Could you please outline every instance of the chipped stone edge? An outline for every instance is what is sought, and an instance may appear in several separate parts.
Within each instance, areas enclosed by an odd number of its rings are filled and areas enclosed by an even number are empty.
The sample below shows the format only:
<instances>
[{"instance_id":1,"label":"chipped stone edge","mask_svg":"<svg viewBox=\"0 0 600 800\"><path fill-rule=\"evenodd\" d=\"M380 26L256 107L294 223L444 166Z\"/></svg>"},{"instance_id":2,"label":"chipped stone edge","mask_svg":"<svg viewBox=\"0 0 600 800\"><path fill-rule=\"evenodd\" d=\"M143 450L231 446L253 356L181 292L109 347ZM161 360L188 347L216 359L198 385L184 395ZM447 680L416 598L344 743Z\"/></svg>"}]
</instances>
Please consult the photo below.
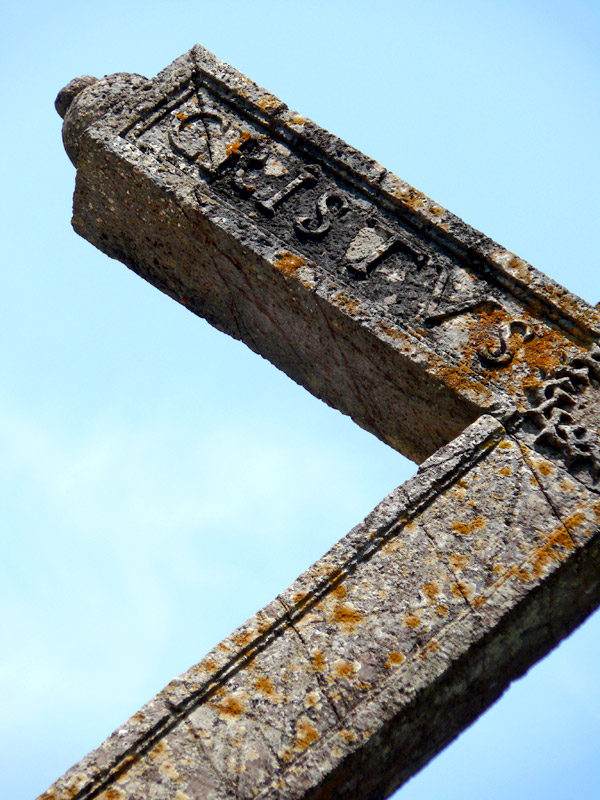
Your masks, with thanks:
<instances>
[{"instance_id":1,"label":"chipped stone edge","mask_svg":"<svg viewBox=\"0 0 600 800\"><path fill-rule=\"evenodd\" d=\"M372 557L397 531L418 514L437 496L495 447L505 433L503 426L493 417L484 415L467 428L462 434L423 463L415 475L385 498L366 518L282 593L213 649L197 664L172 681L97 748L55 782L38 800L90 800L110 785L114 778L172 729L196 707L206 701L231 677L284 632L351 573L355 565Z\"/></svg>"}]
</instances>

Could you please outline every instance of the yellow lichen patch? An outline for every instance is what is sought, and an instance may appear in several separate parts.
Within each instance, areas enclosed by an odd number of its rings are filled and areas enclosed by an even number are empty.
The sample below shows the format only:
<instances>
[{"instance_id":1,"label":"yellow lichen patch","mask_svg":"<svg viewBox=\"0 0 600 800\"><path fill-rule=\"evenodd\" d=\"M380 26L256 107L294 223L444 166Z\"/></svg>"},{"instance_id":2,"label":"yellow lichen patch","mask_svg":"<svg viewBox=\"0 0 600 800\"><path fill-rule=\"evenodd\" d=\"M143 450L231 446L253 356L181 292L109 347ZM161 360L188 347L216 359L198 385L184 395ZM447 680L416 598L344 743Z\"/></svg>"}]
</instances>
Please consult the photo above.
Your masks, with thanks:
<instances>
[{"instance_id":1,"label":"yellow lichen patch","mask_svg":"<svg viewBox=\"0 0 600 800\"><path fill-rule=\"evenodd\" d=\"M333 584L343 575L342 571L339 567L332 569L326 568L327 575L327 579L329 584Z\"/></svg>"},{"instance_id":2,"label":"yellow lichen patch","mask_svg":"<svg viewBox=\"0 0 600 800\"><path fill-rule=\"evenodd\" d=\"M271 680L268 676L260 676L254 684L255 689L264 696L270 699L274 699L277 697L277 693L273 684Z\"/></svg>"},{"instance_id":3,"label":"yellow lichen patch","mask_svg":"<svg viewBox=\"0 0 600 800\"><path fill-rule=\"evenodd\" d=\"M487 525L485 518L480 516L468 523L456 522L452 523L452 529L461 535L466 535L478 530L482 529Z\"/></svg>"},{"instance_id":4,"label":"yellow lichen patch","mask_svg":"<svg viewBox=\"0 0 600 800\"><path fill-rule=\"evenodd\" d=\"M449 562L451 566L454 570L461 570L469 563L470 559L469 555L463 554L451 554L449 557Z\"/></svg>"},{"instance_id":5,"label":"yellow lichen patch","mask_svg":"<svg viewBox=\"0 0 600 800\"><path fill-rule=\"evenodd\" d=\"M401 332L389 327L385 322L379 321L377 325L384 333L392 338L400 339L404 339L406 337Z\"/></svg>"},{"instance_id":6,"label":"yellow lichen patch","mask_svg":"<svg viewBox=\"0 0 600 800\"><path fill-rule=\"evenodd\" d=\"M263 110L268 110L278 108L283 104L277 98L271 95L268 95L261 98L258 103L259 107Z\"/></svg>"},{"instance_id":7,"label":"yellow lichen patch","mask_svg":"<svg viewBox=\"0 0 600 800\"><path fill-rule=\"evenodd\" d=\"M181 112L176 115L176 116L178 120L184 121L187 119L187 115L183 112Z\"/></svg>"},{"instance_id":8,"label":"yellow lichen patch","mask_svg":"<svg viewBox=\"0 0 600 800\"><path fill-rule=\"evenodd\" d=\"M169 761L164 761L159 766L159 771L164 775L168 777L174 781L181 782L182 779L180 774L177 771L173 763Z\"/></svg>"},{"instance_id":9,"label":"yellow lichen patch","mask_svg":"<svg viewBox=\"0 0 600 800\"><path fill-rule=\"evenodd\" d=\"M289 277L296 277L298 270L307 263L301 258L292 254L291 252L287 251L275 255L275 266L284 274Z\"/></svg>"},{"instance_id":10,"label":"yellow lichen patch","mask_svg":"<svg viewBox=\"0 0 600 800\"><path fill-rule=\"evenodd\" d=\"M600 518L600 501L595 503L594 502L593 509L594 513L597 518Z\"/></svg>"},{"instance_id":11,"label":"yellow lichen patch","mask_svg":"<svg viewBox=\"0 0 600 800\"><path fill-rule=\"evenodd\" d=\"M445 616L449 613L449 609L444 605L441 604L435 607L437 608L435 609L436 613L440 616Z\"/></svg>"},{"instance_id":12,"label":"yellow lichen patch","mask_svg":"<svg viewBox=\"0 0 600 800\"><path fill-rule=\"evenodd\" d=\"M581 525L586 519L585 514L581 512L576 512L567 517L564 521L564 524L568 531L570 532L575 528Z\"/></svg>"},{"instance_id":13,"label":"yellow lichen patch","mask_svg":"<svg viewBox=\"0 0 600 800\"><path fill-rule=\"evenodd\" d=\"M480 607L486 603L486 599L484 595L479 595L472 601L472 605L476 607Z\"/></svg>"},{"instance_id":14,"label":"yellow lichen patch","mask_svg":"<svg viewBox=\"0 0 600 800\"><path fill-rule=\"evenodd\" d=\"M346 587L341 583L335 587L332 592L332 595L341 600L346 597L347 593Z\"/></svg>"},{"instance_id":15,"label":"yellow lichen patch","mask_svg":"<svg viewBox=\"0 0 600 800\"><path fill-rule=\"evenodd\" d=\"M355 313L358 309L360 305L358 300L348 298L348 296L342 292L338 292L333 298L333 299L337 306L341 308L344 311L351 315Z\"/></svg>"},{"instance_id":16,"label":"yellow lichen patch","mask_svg":"<svg viewBox=\"0 0 600 800\"><path fill-rule=\"evenodd\" d=\"M231 143L226 146L226 152L228 156L239 153L239 151L242 146L247 140L251 138L251 133L247 131L243 131L239 137L235 141Z\"/></svg>"},{"instance_id":17,"label":"yellow lichen patch","mask_svg":"<svg viewBox=\"0 0 600 800\"><path fill-rule=\"evenodd\" d=\"M389 669L393 666L397 666L405 661L405 656L401 653L397 651L391 651L385 663L385 667Z\"/></svg>"},{"instance_id":18,"label":"yellow lichen patch","mask_svg":"<svg viewBox=\"0 0 600 800\"><path fill-rule=\"evenodd\" d=\"M140 710L133 715L133 719L137 722L142 722L146 718L144 713Z\"/></svg>"},{"instance_id":19,"label":"yellow lichen patch","mask_svg":"<svg viewBox=\"0 0 600 800\"><path fill-rule=\"evenodd\" d=\"M225 717L235 718L241 716L245 710L242 702L237 698L230 696L218 702L211 702L207 703L208 706L216 710Z\"/></svg>"},{"instance_id":20,"label":"yellow lichen patch","mask_svg":"<svg viewBox=\"0 0 600 800\"><path fill-rule=\"evenodd\" d=\"M301 125L305 124L307 120L299 116L295 116L291 121L290 119L289 124L294 125Z\"/></svg>"},{"instance_id":21,"label":"yellow lichen patch","mask_svg":"<svg viewBox=\"0 0 600 800\"><path fill-rule=\"evenodd\" d=\"M352 663L344 660L337 660L333 665L332 673L336 679L351 679L355 674L357 670L356 666Z\"/></svg>"},{"instance_id":22,"label":"yellow lichen patch","mask_svg":"<svg viewBox=\"0 0 600 800\"><path fill-rule=\"evenodd\" d=\"M422 588L424 593L430 600L434 600L434 599L440 592L439 586L435 583L431 582L427 582Z\"/></svg>"},{"instance_id":23,"label":"yellow lichen patch","mask_svg":"<svg viewBox=\"0 0 600 800\"><path fill-rule=\"evenodd\" d=\"M539 473L545 476L549 476L555 474L555 469L553 465L549 462L544 460L538 460L535 462L535 466Z\"/></svg>"},{"instance_id":24,"label":"yellow lichen patch","mask_svg":"<svg viewBox=\"0 0 600 800\"><path fill-rule=\"evenodd\" d=\"M312 663L315 668L319 671L323 671L326 666L326 661L323 653L317 650L312 657Z\"/></svg>"},{"instance_id":25,"label":"yellow lichen patch","mask_svg":"<svg viewBox=\"0 0 600 800\"><path fill-rule=\"evenodd\" d=\"M346 729L340 729L337 734L347 743L352 743L358 740L358 736L355 731Z\"/></svg>"},{"instance_id":26,"label":"yellow lichen patch","mask_svg":"<svg viewBox=\"0 0 600 800\"><path fill-rule=\"evenodd\" d=\"M109 788L104 795L105 800L124 800L125 796L126 796L124 790L113 788Z\"/></svg>"},{"instance_id":27,"label":"yellow lichen patch","mask_svg":"<svg viewBox=\"0 0 600 800\"><path fill-rule=\"evenodd\" d=\"M574 482L567 478L563 478L559 484L560 489L564 492L570 494L575 493L576 489Z\"/></svg>"},{"instance_id":28,"label":"yellow lichen patch","mask_svg":"<svg viewBox=\"0 0 600 800\"><path fill-rule=\"evenodd\" d=\"M309 597L309 593L305 592L296 592L292 598L292 602L296 605L300 605L304 603Z\"/></svg>"},{"instance_id":29,"label":"yellow lichen patch","mask_svg":"<svg viewBox=\"0 0 600 800\"><path fill-rule=\"evenodd\" d=\"M253 639L255 635L253 631L244 631L240 633L233 636L233 641L239 646L243 647L250 643Z\"/></svg>"},{"instance_id":30,"label":"yellow lichen patch","mask_svg":"<svg viewBox=\"0 0 600 800\"><path fill-rule=\"evenodd\" d=\"M319 695L315 692L309 692L306 696L304 700L304 705L307 707L312 707L316 706L319 701Z\"/></svg>"},{"instance_id":31,"label":"yellow lichen patch","mask_svg":"<svg viewBox=\"0 0 600 800\"><path fill-rule=\"evenodd\" d=\"M158 761L162 759L166 756L168 751L165 742L159 741L149 752L148 756L151 761Z\"/></svg>"},{"instance_id":32,"label":"yellow lichen patch","mask_svg":"<svg viewBox=\"0 0 600 800\"><path fill-rule=\"evenodd\" d=\"M462 581L458 581L451 587L452 591L455 596L463 599L470 600L473 595L473 587L469 584Z\"/></svg>"},{"instance_id":33,"label":"yellow lichen patch","mask_svg":"<svg viewBox=\"0 0 600 800\"><path fill-rule=\"evenodd\" d=\"M500 476L504 477L508 476L512 474L512 468L508 466L506 466L498 470L496 474Z\"/></svg>"},{"instance_id":34,"label":"yellow lichen patch","mask_svg":"<svg viewBox=\"0 0 600 800\"><path fill-rule=\"evenodd\" d=\"M504 450L511 449L515 446L510 440L506 439L502 439L499 443L498 446L499 448Z\"/></svg>"},{"instance_id":35,"label":"yellow lichen patch","mask_svg":"<svg viewBox=\"0 0 600 800\"><path fill-rule=\"evenodd\" d=\"M524 569L519 571L519 578L522 580L528 580L541 577L552 563L558 563L564 560L569 552L573 550L575 546L567 531L561 526L550 535L542 546L536 549L530 559L531 563L530 568L532 572L528 572Z\"/></svg>"},{"instance_id":36,"label":"yellow lichen patch","mask_svg":"<svg viewBox=\"0 0 600 800\"><path fill-rule=\"evenodd\" d=\"M354 607L348 604L339 603L333 610L332 615L333 622L339 624L348 632L354 632L358 624L362 622L364 618L364 614Z\"/></svg>"},{"instance_id":37,"label":"yellow lichen patch","mask_svg":"<svg viewBox=\"0 0 600 800\"><path fill-rule=\"evenodd\" d=\"M405 185L406 186L401 186L394 192L394 196L404 202L406 205L415 210L421 209L427 205L428 197L411 186Z\"/></svg>"},{"instance_id":38,"label":"yellow lichen patch","mask_svg":"<svg viewBox=\"0 0 600 800\"><path fill-rule=\"evenodd\" d=\"M311 744L319 738L318 732L307 717L301 717L298 721L296 727L296 738L294 744L296 748L303 750L307 749Z\"/></svg>"},{"instance_id":39,"label":"yellow lichen patch","mask_svg":"<svg viewBox=\"0 0 600 800\"><path fill-rule=\"evenodd\" d=\"M414 628L418 627L421 623L420 618L416 615L409 615L404 619L404 623L407 627Z\"/></svg>"},{"instance_id":40,"label":"yellow lichen patch","mask_svg":"<svg viewBox=\"0 0 600 800\"><path fill-rule=\"evenodd\" d=\"M211 658L209 658L204 661L203 665L206 670L210 672L211 672L215 671L218 667L218 663Z\"/></svg>"}]
</instances>

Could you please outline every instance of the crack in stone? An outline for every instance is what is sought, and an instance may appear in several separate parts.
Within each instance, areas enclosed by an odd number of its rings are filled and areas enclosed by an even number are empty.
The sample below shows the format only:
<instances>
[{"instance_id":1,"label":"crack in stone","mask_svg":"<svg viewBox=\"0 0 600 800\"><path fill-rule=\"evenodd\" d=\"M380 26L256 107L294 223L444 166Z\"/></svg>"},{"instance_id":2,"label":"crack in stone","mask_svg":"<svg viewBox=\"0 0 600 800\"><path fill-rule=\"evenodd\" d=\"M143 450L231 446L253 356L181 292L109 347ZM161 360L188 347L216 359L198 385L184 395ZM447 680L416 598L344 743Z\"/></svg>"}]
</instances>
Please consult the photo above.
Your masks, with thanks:
<instances>
[{"instance_id":1,"label":"crack in stone","mask_svg":"<svg viewBox=\"0 0 600 800\"><path fill-rule=\"evenodd\" d=\"M530 463L521 443L516 437L511 437L517 446L518 446L521 457L527 468L531 473L537 485L557 520L566 533L575 550L577 547L577 543L572 539L571 533L561 517L551 498L546 491L535 470Z\"/></svg>"},{"instance_id":2,"label":"crack in stone","mask_svg":"<svg viewBox=\"0 0 600 800\"><path fill-rule=\"evenodd\" d=\"M342 718L335 705L332 698L329 696L327 687L318 671L315 671L315 676L322 693L332 710L338 722L341 722ZM290 626L301 642L306 652L310 664L310 651L307 643L291 619L291 610L281 598L277 598L284 608Z\"/></svg>"},{"instance_id":3,"label":"crack in stone","mask_svg":"<svg viewBox=\"0 0 600 800\"><path fill-rule=\"evenodd\" d=\"M182 720L191 733L195 741L196 745L201 752L209 766L212 770L220 782L225 785L226 788L228 785L234 794L233 796L237 796L235 789L230 778L219 770L213 762L208 753L195 727L187 716Z\"/></svg>"}]
</instances>

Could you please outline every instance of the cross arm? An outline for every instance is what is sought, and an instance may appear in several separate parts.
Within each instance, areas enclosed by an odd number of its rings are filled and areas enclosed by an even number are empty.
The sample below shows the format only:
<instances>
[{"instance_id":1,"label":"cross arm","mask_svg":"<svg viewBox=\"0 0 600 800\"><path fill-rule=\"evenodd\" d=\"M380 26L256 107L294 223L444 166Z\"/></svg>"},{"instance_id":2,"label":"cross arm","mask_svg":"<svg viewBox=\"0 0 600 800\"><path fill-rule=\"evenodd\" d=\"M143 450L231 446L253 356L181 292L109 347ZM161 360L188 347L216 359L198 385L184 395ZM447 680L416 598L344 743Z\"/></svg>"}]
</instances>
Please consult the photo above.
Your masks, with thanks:
<instances>
[{"instance_id":1,"label":"cross arm","mask_svg":"<svg viewBox=\"0 0 600 800\"><path fill-rule=\"evenodd\" d=\"M59 105L65 116L62 136L77 170L73 223L77 232L223 331L240 339L312 392L418 463L455 436L483 412L505 420L529 404L535 380L554 372L566 360L588 350L600 331L599 313L363 155L289 109L282 102L198 46L152 80L120 73L97 82L83 78L61 93Z\"/></svg>"},{"instance_id":2,"label":"cross arm","mask_svg":"<svg viewBox=\"0 0 600 800\"><path fill-rule=\"evenodd\" d=\"M83 236L221 330L241 339L315 394L422 465L415 477L396 491L284 593L166 689L43 795L44 800L134 800L152 786L153 797L312 800L331 798L383 798L411 776L496 699L509 684L574 628L600 601L599 539L600 501L600 324L599 313L356 151L307 120L197 46L151 81L129 74L77 79L58 97L66 149L78 170L72 224Z\"/></svg>"},{"instance_id":3,"label":"cross arm","mask_svg":"<svg viewBox=\"0 0 600 800\"><path fill-rule=\"evenodd\" d=\"M153 796L166 798L314 800L384 798L402 784L502 694L506 686L570 632L600 602L600 497L511 435L495 420L485 415L454 441L425 462L415 476L385 499L367 518L276 599L146 705L104 743L42 795L40 800L134 800L153 785Z\"/></svg>"}]
</instances>

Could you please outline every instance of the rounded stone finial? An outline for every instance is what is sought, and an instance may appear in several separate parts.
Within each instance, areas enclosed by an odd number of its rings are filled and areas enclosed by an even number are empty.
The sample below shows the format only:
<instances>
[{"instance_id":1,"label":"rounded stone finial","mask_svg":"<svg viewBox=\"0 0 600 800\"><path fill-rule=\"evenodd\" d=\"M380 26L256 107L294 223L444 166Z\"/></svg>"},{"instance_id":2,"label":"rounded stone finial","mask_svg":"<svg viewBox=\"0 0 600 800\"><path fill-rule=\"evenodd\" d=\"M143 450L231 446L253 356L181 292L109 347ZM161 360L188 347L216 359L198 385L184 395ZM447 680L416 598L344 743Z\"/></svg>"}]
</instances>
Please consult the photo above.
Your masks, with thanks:
<instances>
[{"instance_id":1,"label":"rounded stone finial","mask_svg":"<svg viewBox=\"0 0 600 800\"><path fill-rule=\"evenodd\" d=\"M64 118L71 104L77 95L86 88L98 82L99 79L88 75L84 75L71 80L58 94L55 101L55 108L61 118Z\"/></svg>"}]
</instances>

